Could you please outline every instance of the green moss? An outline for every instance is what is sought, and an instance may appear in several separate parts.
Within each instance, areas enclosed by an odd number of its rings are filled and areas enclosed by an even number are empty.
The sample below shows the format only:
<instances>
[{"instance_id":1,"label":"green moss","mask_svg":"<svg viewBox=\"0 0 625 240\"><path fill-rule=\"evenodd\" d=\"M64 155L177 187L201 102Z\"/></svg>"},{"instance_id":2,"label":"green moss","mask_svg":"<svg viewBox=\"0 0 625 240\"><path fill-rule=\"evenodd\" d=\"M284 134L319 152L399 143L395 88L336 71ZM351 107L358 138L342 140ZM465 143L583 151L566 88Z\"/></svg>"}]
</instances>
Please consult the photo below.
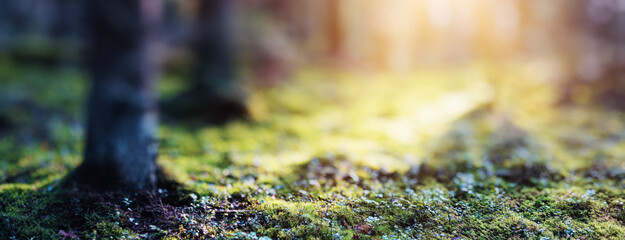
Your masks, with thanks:
<instances>
[{"instance_id":1,"label":"green moss","mask_svg":"<svg viewBox=\"0 0 625 240\"><path fill-rule=\"evenodd\" d=\"M56 191L39 191L31 186L23 184L4 184L0 190L0 216L2 216L2 223L1 228L5 230L0 232L0 238L5 239L13 238L22 239L27 239L33 237L47 239L61 238L60 231L69 232L78 229L82 229L94 223L103 221L108 217L94 214L90 214L83 209L80 209L80 205L67 203L63 193ZM81 232L76 234L87 234L82 236L88 236L88 232ZM74 207L69 209L70 205Z\"/></svg>"},{"instance_id":2,"label":"green moss","mask_svg":"<svg viewBox=\"0 0 625 240\"><path fill-rule=\"evenodd\" d=\"M252 92L249 103L254 121L193 129L183 123L160 126L159 163L172 178L183 185L185 195L170 201L172 215L166 217L167 223L145 229L133 228L136 218L123 201L85 203L80 197L71 197L53 187L80 162L83 134L78 118L85 85L79 72L70 70L54 72L22 66L8 67L3 62L0 66L0 79L6 84L0 93L33 100L33 107L0 107L0 115L21 126L6 133L0 142L0 239L61 238L63 231L85 239L153 238L182 239L188 238L255 239L261 238L344 239L520 239L535 238L618 239L625 235L625 195L622 190L624 171L620 161L625 155L625 114L583 106L566 109L552 106L554 86L531 81L522 64L476 65L458 69L423 69L407 75L381 75L363 76L310 69L299 72L293 83ZM164 95L171 96L184 88L183 76L168 73L159 86ZM68 79L57 85L42 79ZM42 109L43 121L30 108ZM167 193L161 192L161 199L168 199Z\"/></svg>"}]
</instances>

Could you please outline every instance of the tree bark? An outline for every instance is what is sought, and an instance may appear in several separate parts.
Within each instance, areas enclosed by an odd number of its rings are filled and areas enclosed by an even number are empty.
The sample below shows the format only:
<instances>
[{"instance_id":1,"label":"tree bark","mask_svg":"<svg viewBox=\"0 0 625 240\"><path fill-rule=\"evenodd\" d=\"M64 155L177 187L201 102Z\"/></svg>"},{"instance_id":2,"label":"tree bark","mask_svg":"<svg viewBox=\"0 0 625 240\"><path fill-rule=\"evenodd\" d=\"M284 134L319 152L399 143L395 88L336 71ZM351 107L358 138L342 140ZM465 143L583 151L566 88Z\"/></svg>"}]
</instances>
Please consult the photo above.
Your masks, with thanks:
<instances>
[{"instance_id":1,"label":"tree bark","mask_svg":"<svg viewBox=\"0 0 625 240\"><path fill-rule=\"evenodd\" d=\"M155 138L157 126L157 107L155 85L158 72L158 25L162 4L161 0L90 0L88 6L90 33L89 74L92 84L88 101L87 132L83 164L76 171L76 182L98 188L118 190L148 190L153 188L156 180L156 169L157 144Z\"/></svg>"},{"instance_id":2,"label":"tree bark","mask_svg":"<svg viewBox=\"0 0 625 240\"><path fill-rule=\"evenodd\" d=\"M594 103L614 110L625 111L625 12L619 10L617 1L588 0L576 2L572 5L573 9L569 23L576 31L576 39L570 43L567 55L571 65L571 70L568 81L562 83L559 104L574 104L582 102L574 95L582 89L591 89L591 98Z\"/></svg>"},{"instance_id":3,"label":"tree bark","mask_svg":"<svg viewBox=\"0 0 625 240\"><path fill-rule=\"evenodd\" d=\"M233 48L231 44L229 13L231 10L231 4L229 0L213 0L209 1L200 1L199 6L198 18L194 29L195 37L192 41L192 48L195 55L194 71L197 87L209 92L220 91L222 87L228 87L235 79Z\"/></svg>"},{"instance_id":4,"label":"tree bark","mask_svg":"<svg viewBox=\"0 0 625 240\"><path fill-rule=\"evenodd\" d=\"M327 34L328 54L336 60L341 58L343 53L343 34L341 14L341 2L334 0L326 0L327 7L327 17L326 21L327 29Z\"/></svg>"},{"instance_id":5,"label":"tree bark","mask_svg":"<svg viewBox=\"0 0 625 240\"><path fill-rule=\"evenodd\" d=\"M194 58L192 69L194 85L187 91L163 103L163 111L168 116L183 120L197 120L211 124L221 124L233 120L246 118L249 114L245 104L246 93L236 82L236 72L234 58L234 50L231 38L231 22L232 0L201 0L198 6L198 16L195 20L191 42L191 48Z\"/></svg>"}]
</instances>

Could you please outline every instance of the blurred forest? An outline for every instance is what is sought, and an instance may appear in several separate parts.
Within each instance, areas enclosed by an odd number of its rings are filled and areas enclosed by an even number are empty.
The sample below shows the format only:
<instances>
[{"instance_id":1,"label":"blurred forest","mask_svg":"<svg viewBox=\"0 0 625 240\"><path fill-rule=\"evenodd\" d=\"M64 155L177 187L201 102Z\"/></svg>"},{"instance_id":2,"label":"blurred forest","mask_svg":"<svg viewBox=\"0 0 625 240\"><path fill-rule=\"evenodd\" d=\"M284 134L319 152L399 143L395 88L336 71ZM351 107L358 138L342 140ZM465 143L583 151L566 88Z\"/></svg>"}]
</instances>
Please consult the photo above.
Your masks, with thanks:
<instances>
[{"instance_id":1,"label":"blurred forest","mask_svg":"<svg viewBox=\"0 0 625 240\"><path fill-rule=\"evenodd\" d=\"M143 16L102 13L125 7L123 0L98 1L101 11L82 0L0 0L0 239L209 239L561 239L621 239L625 232L625 0L161 0L135 0ZM119 192L102 193L63 188L64 181L89 157L90 146L116 131L136 135L134 130L148 132L150 148L146 156L158 155L157 191L130 195ZM148 111L158 98L160 126L150 117L131 117L138 127L123 128L106 121L117 118L108 105L89 105L89 99L99 92L98 77L117 80L113 69L141 80L136 95L119 93L132 101L145 97ZM114 64L121 54L137 51L139 61ZM134 139L119 146L136 150ZM90 119L100 120L100 125L90 125ZM135 168L153 170L154 164ZM95 98L107 100L106 93Z\"/></svg>"},{"instance_id":2,"label":"blurred forest","mask_svg":"<svg viewBox=\"0 0 625 240\"><path fill-rule=\"evenodd\" d=\"M564 102L587 97L589 85L606 92L599 97L607 105L623 108L621 101L623 85L614 79L622 78L624 53L623 1L618 0L596 1L506 1L468 1L456 0L428 1L400 0L365 2L353 0L332 1L237 0L228 2L227 26L240 79L259 85L272 85L290 79L290 75L297 69L316 66L363 72L408 72L416 67L455 66L465 65L477 61L542 61L540 75L545 75L551 83L561 86ZM32 1L3 0L0 31L0 51L4 57L19 61L39 63L48 66L80 66L85 50L86 23L83 2L75 0ZM198 0L187 1L165 0L162 29L164 64L166 72L184 72L192 59L189 46L193 38L193 23L198 14Z\"/></svg>"},{"instance_id":3,"label":"blurred forest","mask_svg":"<svg viewBox=\"0 0 625 240\"><path fill-rule=\"evenodd\" d=\"M507 1L462 1L458 0L428 1L400 0L365 2L353 0L334 1L236 0L228 2L228 25L239 65L248 68L254 78L260 78L270 82L284 79L289 69L311 65L322 65L339 68L373 71L407 71L416 66L457 65L477 60L530 59L539 58L551 61L554 80L562 81L576 79L587 82L603 78L623 65L623 2L618 0L596 1ZM84 46L85 27L83 2L76 0L24 1L4 0L0 44L3 54L19 60L56 64L79 63ZM167 70L174 71L188 60L188 43L192 37L192 23L198 12L198 0L190 1L166 0L164 8L165 13L162 34L167 46Z\"/></svg>"}]
</instances>

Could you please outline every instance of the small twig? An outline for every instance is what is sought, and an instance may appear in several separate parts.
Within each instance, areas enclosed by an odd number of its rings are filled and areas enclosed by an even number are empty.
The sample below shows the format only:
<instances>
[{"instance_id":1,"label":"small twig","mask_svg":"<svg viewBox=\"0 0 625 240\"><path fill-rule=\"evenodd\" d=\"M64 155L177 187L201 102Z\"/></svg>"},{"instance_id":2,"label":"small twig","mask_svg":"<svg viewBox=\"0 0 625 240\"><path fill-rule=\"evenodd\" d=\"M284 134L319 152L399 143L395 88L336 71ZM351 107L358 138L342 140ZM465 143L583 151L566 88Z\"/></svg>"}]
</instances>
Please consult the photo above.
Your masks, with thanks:
<instances>
[{"instance_id":1,"label":"small twig","mask_svg":"<svg viewBox=\"0 0 625 240\"><path fill-rule=\"evenodd\" d=\"M231 213L248 212L253 212L253 210L213 210L213 212L218 213Z\"/></svg>"}]
</instances>

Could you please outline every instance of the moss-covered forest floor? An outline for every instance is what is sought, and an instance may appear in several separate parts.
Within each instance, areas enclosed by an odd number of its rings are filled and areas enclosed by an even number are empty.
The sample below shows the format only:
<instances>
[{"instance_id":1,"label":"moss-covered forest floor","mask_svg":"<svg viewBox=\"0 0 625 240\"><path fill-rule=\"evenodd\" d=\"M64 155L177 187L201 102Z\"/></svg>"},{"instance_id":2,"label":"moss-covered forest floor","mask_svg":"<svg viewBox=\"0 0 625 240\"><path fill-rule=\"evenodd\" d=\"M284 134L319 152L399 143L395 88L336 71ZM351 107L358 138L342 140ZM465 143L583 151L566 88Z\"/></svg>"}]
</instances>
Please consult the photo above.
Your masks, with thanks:
<instances>
[{"instance_id":1,"label":"moss-covered forest floor","mask_svg":"<svg viewBox=\"0 0 625 240\"><path fill-rule=\"evenodd\" d=\"M248 99L254 120L234 122L223 126L199 126L164 120L159 130L160 153L158 161L169 180L162 183L157 193L139 193L131 195L89 193L58 189L59 182L80 163L84 130L82 126L83 100L87 86L84 76L74 69L56 68L52 70L3 62L0 69L0 239L158 239L162 238L309 239L566 239L625 238L625 165L625 114L584 103L592 89L578 96L580 104L570 106L556 105L559 89L548 81L548 74L540 63L478 64L457 68L428 68L401 75L350 73L312 69L298 72L292 82L275 87L253 91ZM172 96L185 87L179 76L166 74L160 84L162 97Z\"/></svg>"}]
</instances>

